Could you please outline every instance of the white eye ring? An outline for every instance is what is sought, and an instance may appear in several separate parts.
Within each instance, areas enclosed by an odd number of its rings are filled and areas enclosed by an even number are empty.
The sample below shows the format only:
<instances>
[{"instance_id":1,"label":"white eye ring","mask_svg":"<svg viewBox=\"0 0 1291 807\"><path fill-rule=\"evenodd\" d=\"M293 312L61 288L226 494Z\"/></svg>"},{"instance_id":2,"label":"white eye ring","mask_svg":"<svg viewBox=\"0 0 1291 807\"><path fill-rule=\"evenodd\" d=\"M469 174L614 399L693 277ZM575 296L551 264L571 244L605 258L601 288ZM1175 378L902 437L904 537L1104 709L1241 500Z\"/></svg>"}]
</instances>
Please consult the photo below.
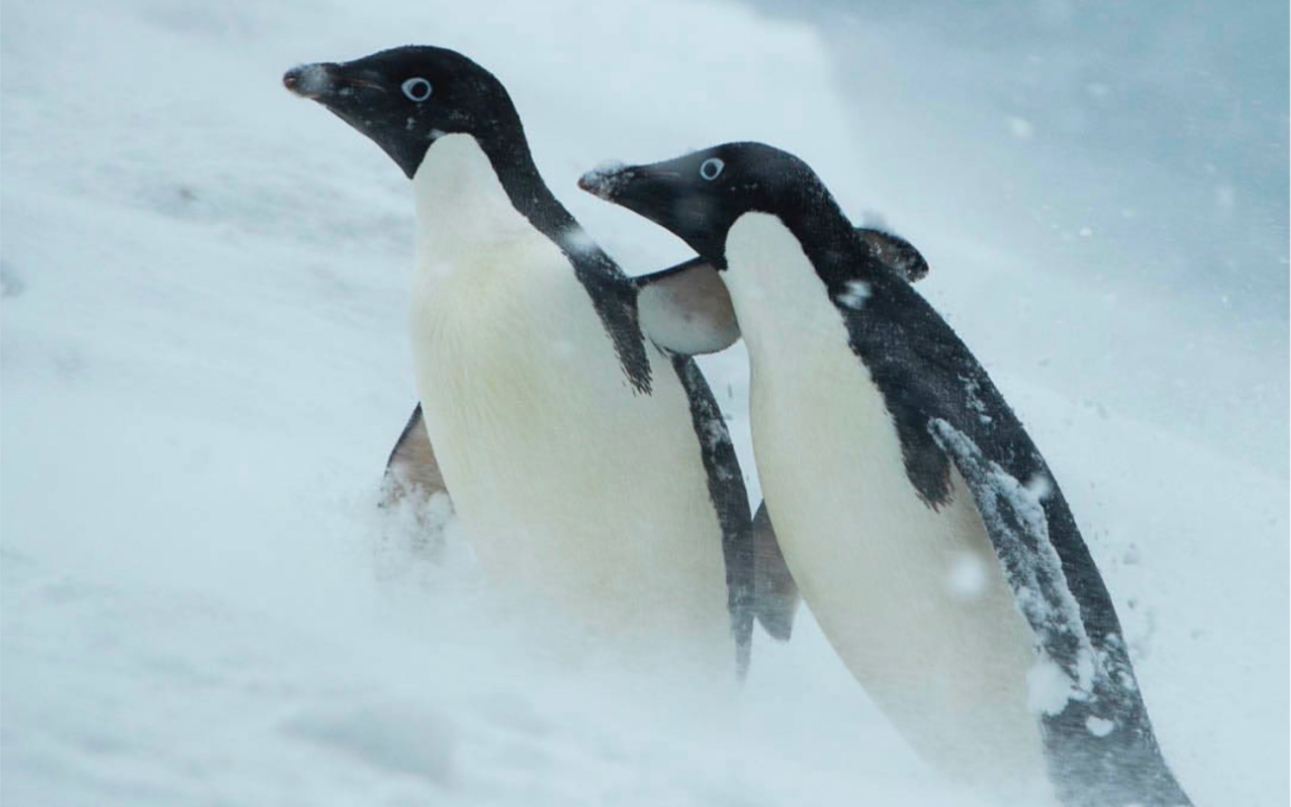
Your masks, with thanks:
<instances>
[{"instance_id":1,"label":"white eye ring","mask_svg":"<svg viewBox=\"0 0 1291 807\"><path fill-rule=\"evenodd\" d=\"M701 178L707 181L713 181L720 175L724 169L724 162L718 158L709 158L702 163L699 170Z\"/></svg>"},{"instance_id":2,"label":"white eye ring","mask_svg":"<svg viewBox=\"0 0 1291 807\"><path fill-rule=\"evenodd\" d=\"M403 92L406 97L415 102L420 102L424 101L432 95L432 85L428 80L418 77L407 79L401 86Z\"/></svg>"}]
</instances>

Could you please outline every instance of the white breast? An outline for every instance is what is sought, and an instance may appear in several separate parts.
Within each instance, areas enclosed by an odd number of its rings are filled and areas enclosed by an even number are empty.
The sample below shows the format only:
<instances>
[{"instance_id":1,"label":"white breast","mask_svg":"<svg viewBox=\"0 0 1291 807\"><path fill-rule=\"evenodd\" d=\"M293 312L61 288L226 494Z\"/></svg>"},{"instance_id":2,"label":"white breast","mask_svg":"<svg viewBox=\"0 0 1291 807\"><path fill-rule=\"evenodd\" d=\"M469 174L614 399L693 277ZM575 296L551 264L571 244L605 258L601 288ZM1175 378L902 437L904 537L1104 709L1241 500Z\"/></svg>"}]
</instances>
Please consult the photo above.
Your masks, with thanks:
<instances>
[{"instance_id":1,"label":"white breast","mask_svg":"<svg viewBox=\"0 0 1291 807\"><path fill-rule=\"evenodd\" d=\"M773 216L749 213L736 223L728 236L726 279L749 351L751 364L751 425L762 488L787 561L811 609L842 659L894 724L929 762L957 779L990 786L1044 779L1037 721L1026 709L1026 673L1034 661L1029 630L1015 609L979 517L958 474L954 474L953 502L935 511L920 501L905 474L897 432L878 388L849 347L847 329L795 237Z\"/></svg>"},{"instance_id":2,"label":"white breast","mask_svg":"<svg viewBox=\"0 0 1291 807\"><path fill-rule=\"evenodd\" d=\"M652 350L654 395L635 394L621 369L610 340L567 259L513 207L475 139L453 134L434 143L415 177L419 225L411 317L413 357L426 423L456 508L487 576L577 618L600 635L626 638L638 646L683 641L702 645L729 666L734 653L727 629L725 581L719 524L711 504L686 396L669 364Z\"/></svg>"}]
</instances>

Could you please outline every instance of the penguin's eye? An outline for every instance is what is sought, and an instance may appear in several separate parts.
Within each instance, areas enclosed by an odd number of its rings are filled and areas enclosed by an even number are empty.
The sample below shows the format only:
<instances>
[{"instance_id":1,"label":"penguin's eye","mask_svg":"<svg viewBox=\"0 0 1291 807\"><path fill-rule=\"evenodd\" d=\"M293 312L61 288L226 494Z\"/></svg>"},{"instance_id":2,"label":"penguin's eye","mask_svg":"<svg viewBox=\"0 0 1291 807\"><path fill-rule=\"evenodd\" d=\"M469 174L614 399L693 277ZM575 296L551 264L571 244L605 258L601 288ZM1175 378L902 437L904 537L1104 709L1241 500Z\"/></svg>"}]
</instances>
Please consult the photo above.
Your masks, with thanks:
<instances>
[{"instance_id":1,"label":"penguin's eye","mask_svg":"<svg viewBox=\"0 0 1291 807\"><path fill-rule=\"evenodd\" d=\"M707 181L712 181L719 177L724 169L724 162L718 158L709 158L702 163L699 170L701 178Z\"/></svg>"},{"instance_id":2,"label":"penguin's eye","mask_svg":"<svg viewBox=\"0 0 1291 807\"><path fill-rule=\"evenodd\" d=\"M424 101L432 95L432 85L428 80L418 77L407 79L402 85L402 91L406 97L415 102L420 102Z\"/></svg>"}]
</instances>

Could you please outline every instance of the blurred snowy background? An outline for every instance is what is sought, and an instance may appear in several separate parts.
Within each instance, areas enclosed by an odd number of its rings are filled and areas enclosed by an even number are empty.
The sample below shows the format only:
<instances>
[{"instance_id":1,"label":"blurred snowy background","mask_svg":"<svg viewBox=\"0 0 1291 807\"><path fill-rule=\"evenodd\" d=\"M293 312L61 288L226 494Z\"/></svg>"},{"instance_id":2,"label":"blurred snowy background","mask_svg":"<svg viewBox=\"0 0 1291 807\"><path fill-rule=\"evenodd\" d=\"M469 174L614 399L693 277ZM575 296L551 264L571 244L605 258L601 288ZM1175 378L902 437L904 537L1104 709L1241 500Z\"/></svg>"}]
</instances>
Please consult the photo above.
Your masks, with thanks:
<instances>
[{"instance_id":1,"label":"blurred snowy background","mask_svg":"<svg viewBox=\"0 0 1291 807\"><path fill-rule=\"evenodd\" d=\"M279 86L285 68L410 43L450 45L490 68L510 87L550 186L632 273L686 256L673 238L574 189L577 175L604 159L653 160L727 139L765 139L809 160L857 220L880 220L918 245L933 266L921 289L963 334L1030 428L1062 483L1118 604L1165 753L1199 805L1283 805L1288 791L1288 14L1287 3L899 2L445 2L4 0L0 33L0 800L9 805L337 804L969 804L907 753L804 615L789 646L759 640L748 686L707 692L551 657L526 624L473 585L468 561L427 565L411 554L407 516L374 509L382 462L413 402L403 309L411 262L411 193L400 173L369 141ZM705 364L746 452L743 358L738 349Z\"/></svg>"}]
</instances>

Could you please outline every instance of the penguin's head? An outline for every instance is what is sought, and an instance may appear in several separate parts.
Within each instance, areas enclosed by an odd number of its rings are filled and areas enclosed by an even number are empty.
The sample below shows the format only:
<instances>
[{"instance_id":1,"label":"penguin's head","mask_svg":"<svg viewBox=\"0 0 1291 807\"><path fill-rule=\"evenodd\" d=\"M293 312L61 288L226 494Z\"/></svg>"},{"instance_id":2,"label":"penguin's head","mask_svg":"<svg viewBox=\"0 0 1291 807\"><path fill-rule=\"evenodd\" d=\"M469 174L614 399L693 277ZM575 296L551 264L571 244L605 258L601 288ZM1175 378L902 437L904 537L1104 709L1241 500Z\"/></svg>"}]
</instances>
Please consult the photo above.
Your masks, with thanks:
<instances>
[{"instance_id":1,"label":"penguin's head","mask_svg":"<svg viewBox=\"0 0 1291 807\"><path fill-rule=\"evenodd\" d=\"M295 67L283 76L283 84L295 94L318 102L377 144L412 178L429 148L441 136L454 133L495 134L520 126L518 117L504 87L492 74L456 51L428 46L408 46L383 51L345 63L317 63Z\"/></svg>"},{"instance_id":2,"label":"penguin's head","mask_svg":"<svg viewBox=\"0 0 1291 807\"><path fill-rule=\"evenodd\" d=\"M592 170L579 179L579 187L601 198L627 208L671 231L717 268L725 269L725 238L732 225L747 212L764 212L779 216L789 227L815 204L832 199L812 170L796 156L759 142L727 143L674 159L645 165L613 165Z\"/></svg>"}]
</instances>

